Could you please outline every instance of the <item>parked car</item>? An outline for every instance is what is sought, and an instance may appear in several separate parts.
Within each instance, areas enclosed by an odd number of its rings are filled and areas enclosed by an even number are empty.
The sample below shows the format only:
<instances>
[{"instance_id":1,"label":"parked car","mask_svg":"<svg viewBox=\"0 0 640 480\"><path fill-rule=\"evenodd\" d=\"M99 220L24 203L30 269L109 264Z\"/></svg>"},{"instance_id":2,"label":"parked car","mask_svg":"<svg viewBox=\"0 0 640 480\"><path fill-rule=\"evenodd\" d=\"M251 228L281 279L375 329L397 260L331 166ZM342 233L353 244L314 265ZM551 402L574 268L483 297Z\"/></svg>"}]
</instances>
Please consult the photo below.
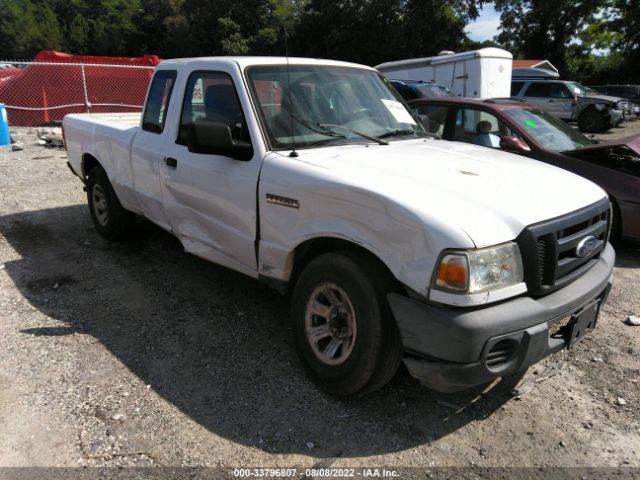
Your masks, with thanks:
<instances>
[{"instance_id":1,"label":"parked car","mask_svg":"<svg viewBox=\"0 0 640 480\"><path fill-rule=\"evenodd\" d=\"M571 173L515 155L469 145L447 143L425 132L394 90L374 69L360 65L317 59L254 57L216 57L163 61L155 70L139 127L95 115L66 115L63 124L71 169L85 184L90 214L97 232L111 241L129 234L135 214L143 215L178 237L186 251L240 272L292 295L292 329L301 360L313 380L331 394L344 395L373 391L390 381L403 359L410 373L434 389L453 392L519 371L553 353L573 345L594 329L598 313L608 295L615 254L608 240L610 202L599 186Z\"/></svg>"},{"instance_id":2,"label":"parked car","mask_svg":"<svg viewBox=\"0 0 640 480\"><path fill-rule=\"evenodd\" d=\"M640 104L640 85L602 85L600 86L591 86L591 88L606 95L614 96L623 98L633 103Z\"/></svg>"},{"instance_id":3,"label":"parked car","mask_svg":"<svg viewBox=\"0 0 640 480\"><path fill-rule=\"evenodd\" d=\"M410 105L416 114L428 118L430 131L439 131L444 139L472 143L520 154L566 169L593 181L607 191L613 204L613 236L640 240L640 135L599 143L585 136L551 114L538 108L517 101L501 100L477 100L457 97L450 99L430 99L411 101Z\"/></svg>"},{"instance_id":4,"label":"parked car","mask_svg":"<svg viewBox=\"0 0 640 480\"><path fill-rule=\"evenodd\" d=\"M528 103L546 111L565 121L577 121L581 131L591 133L605 131L619 124L624 118L624 110L628 108L628 102L618 98L590 92L576 82L562 80L544 79L529 79L520 78L512 80L511 96L517 99L524 100Z\"/></svg>"},{"instance_id":5,"label":"parked car","mask_svg":"<svg viewBox=\"0 0 640 480\"><path fill-rule=\"evenodd\" d=\"M402 80L392 79L390 82L402 97L407 101L420 98L443 97L455 96L449 89L445 87L432 82L428 82L419 80Z\"/></svg>"},{"instance_id":6,"label":"parked car","mask_svg":"<svg viewBox=\"0 0 640 480\"><path fill-rule=\"evenodd\" d=\"M591 88L603 94L620 97L629 102L631 115L640 116L640 85L605 85L603 86L592 86Z\"/></svg>"}]
</instances>

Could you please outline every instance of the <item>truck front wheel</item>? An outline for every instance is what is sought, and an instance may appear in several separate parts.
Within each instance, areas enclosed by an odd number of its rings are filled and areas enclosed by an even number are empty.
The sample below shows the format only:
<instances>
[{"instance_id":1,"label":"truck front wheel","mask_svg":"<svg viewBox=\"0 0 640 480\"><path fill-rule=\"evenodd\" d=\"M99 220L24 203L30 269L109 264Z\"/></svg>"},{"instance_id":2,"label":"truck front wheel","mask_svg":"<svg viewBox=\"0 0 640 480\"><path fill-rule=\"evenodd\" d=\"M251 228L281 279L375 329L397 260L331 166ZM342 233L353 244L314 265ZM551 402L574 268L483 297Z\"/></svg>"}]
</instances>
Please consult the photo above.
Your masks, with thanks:
<instances>
[{"instance_id":1,"label":"truck front wheel","mask_svg":"<svg viewBox=\"0 0 640 480\"><path fill-rule=\"evenodd\" d=\"M604 130L604 121L602 115L598 111L594 110L587 110L580 114L578 121L579 128L582 132L591 133L595 133L600 132Z\"/></svg>"},{"instance_id":2,"label":"truck front wheel","mask_svg":"<svg viewBox=\"0 0 640 480\"><path fill-rule=\"evenodd\" d=\"M122 207L113 189L105 171L101 166L96 166L88 174L86 185L87 196L90 213L95 227L99 234L106 239L111 240L120 240L128 236L131 230L134 219L133 213L129 212Z\"/></svg>"},{"instance_id":3,"label":"truck front wheel","mask_svg":"<svg viewBox=\"0 0 640 480\"><path fill-rule=\"evenodd\" d=\"M302 272L295 286L292 301L292 317L296 343L300 358L311 379L326 392L340 396L367 393L382 387L394 376L401 362L403 351L399 333L385 296L394 288L387 272L364 255L345 253L328 253L315 258Z\"/></svg>"}]
</instances>

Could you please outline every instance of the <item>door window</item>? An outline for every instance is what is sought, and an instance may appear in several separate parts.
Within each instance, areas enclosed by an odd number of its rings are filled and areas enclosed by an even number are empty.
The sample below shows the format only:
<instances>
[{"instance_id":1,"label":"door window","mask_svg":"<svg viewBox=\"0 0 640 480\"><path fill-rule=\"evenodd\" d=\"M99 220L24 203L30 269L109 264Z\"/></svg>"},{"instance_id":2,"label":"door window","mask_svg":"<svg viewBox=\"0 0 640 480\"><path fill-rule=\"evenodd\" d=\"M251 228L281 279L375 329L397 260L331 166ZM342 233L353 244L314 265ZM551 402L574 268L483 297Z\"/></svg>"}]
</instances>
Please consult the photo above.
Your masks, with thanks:
<instances>
[{"instance_id":1,"label":"door window","mask_svg":"<svg viewBox=\"0 0 640 480\"><path fill-rule=\"evenodd\" d=\"M550 87L549 92L550 92L549 96L552 98L564 99L568 99L573 97L572 93L569 90L564 84L560 83L553 83Z\"/></svg>"},{"instance_id":2,"label":"door window","mask_svg":"<svg viewBox=\"0 0 640 480\"><path fill-rule=\"evenodd\" d=\"M188 144L188 137L191 125L197 122L213 122L226 124L229 128L233 139L250 142L249 135L246 122L235 86L230 76L222 72L195 72L190 75L187 83L181 116L181 120L177 143L184 145Z\"/></svg>"},{"instance_id":3,"label":"door window","mask_svg":"<svg viewBox=\"0 0 640 480\"><path fill-rule=\"evenodd\" d=\"M503 136L518 136L515 132L500 120L492 113L481 110L469 108L459 108L456 113L454 136L453 140L465 142L488 147L500 148L500 141Z\"/></svg>"},{"instance_id":4,"label":"door window","mask_svg":"<svg viewBox=\"0 0 640 480\"><path fill-rule=\"evenodd\" d=\"M142 123L142 129L154 133L161 134L164 128L166 117L173 88L176 78L176 71L170 70L159 70L155 75L150 86Z\"/></svg>"}]
</instances>

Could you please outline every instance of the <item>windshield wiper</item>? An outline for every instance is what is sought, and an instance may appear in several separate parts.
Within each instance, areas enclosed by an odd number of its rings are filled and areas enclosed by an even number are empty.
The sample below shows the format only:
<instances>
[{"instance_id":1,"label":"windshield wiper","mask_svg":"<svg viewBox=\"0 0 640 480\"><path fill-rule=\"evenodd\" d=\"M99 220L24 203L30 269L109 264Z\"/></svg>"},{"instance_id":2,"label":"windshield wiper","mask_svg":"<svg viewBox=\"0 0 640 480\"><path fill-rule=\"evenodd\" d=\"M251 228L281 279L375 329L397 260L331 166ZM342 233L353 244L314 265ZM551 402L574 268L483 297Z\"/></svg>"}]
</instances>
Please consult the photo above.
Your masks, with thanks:
<instances>
[{"instance_id":1,"label":"windshield wiper","mask_svg":"<svg viewBox=\"0 0 640 480\"><path fill-rule=\"evenodd\" d=\"M395 130L388 131L379 135L378 138L386 138L396 136L414 135L422 137L440 138L438 135L430 132L417 130L407 129L397 129Z\"/></svg>"},{"instance_id":2,"label":"windshield wiper","mask_svg":"<svg viewBox=\"0 0 640 480\"><path fill-rule=\"evenodd\" d=\"M391 130L379 135L378 138L386 138L396 136L403 136L408 135L417 134L417 132L411 129L397 129L395 130Z\"/></svg>"},{"instance_id":3,"label":"windshield wiper","mask_svg":"<svg viewBox=\"0 0 640 480\"><path fill-rule=\"evenodd\" d=\"M333 124L316 124L320 127L327 130L332 131L331 128L336 128L340 129L345 130L351 133L364 138L368 140L372 141L381 145L387 145L390 143L379 137L370 135L354 130L352 130L342 126Z\"/></svg>"},{"instance_id":4,"label":"windshield wiper","mask_svg":"<svg viewBox=\"0 0 640 480\"><path fill-rule=\"evenodd\" d=\"M332 130L328 128L321 124L308 121L290 113L291 118L292 118L305 127L314 132L328 136L342 138L346 138L346 136Z\"/></svg>"}]
</instances>

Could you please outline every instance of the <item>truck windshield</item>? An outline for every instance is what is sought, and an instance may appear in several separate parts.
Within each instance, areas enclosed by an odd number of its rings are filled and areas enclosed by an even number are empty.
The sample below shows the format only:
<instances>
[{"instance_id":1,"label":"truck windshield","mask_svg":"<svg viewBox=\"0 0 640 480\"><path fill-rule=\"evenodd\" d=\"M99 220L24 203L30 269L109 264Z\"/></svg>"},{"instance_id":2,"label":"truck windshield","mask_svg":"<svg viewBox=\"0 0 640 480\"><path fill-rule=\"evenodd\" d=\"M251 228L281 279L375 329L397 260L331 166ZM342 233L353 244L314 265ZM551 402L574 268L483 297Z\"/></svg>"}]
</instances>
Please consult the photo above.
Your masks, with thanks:
<instances>
[{"instance_id":1,"label":"truck windshield","mask_svg":"<svg viewBox=\"0 0 640 480\"><path fill-rule=\"evenodd\" d=\"M566 151L579 149L589 145L593 145L594 141L572 128L565 122L541 110L533 109L506 109L504 112L511 120L525 130L530 137L538 144L547 149L555 151Z\"/></svg>"},{"instance_id":2,"label":"truck windshield","mask_svg":"<svg viewBox=\"0 0 640 480\"><path fill-rule=\"evenodd\" d=\"M386 143L392 138L403 138L420 135L428 135L390 86L377 72L355 68L308 65L279 65L252 67L248 69L247 74L255 103L260 106L262 121L274 149L303 148L335 143L370 142Z\"/></svg>"}]
</instances>

